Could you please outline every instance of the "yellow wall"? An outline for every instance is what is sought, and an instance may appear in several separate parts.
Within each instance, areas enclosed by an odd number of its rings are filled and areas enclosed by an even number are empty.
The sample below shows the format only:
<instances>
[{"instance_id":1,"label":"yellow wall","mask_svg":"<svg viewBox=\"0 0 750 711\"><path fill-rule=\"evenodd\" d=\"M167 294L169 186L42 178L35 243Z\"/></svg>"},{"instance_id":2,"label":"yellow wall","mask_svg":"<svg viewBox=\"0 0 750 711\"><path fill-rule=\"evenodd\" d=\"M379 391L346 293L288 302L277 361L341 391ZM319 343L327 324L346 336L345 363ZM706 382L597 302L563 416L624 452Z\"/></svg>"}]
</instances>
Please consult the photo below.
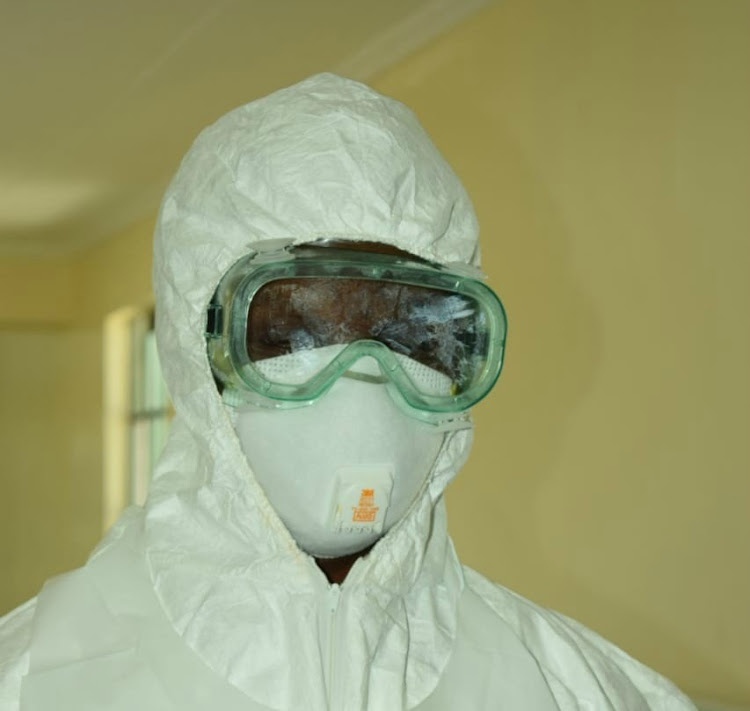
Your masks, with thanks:
<instances>
[{"instance_id":1,"label":"yellow wall","mask_svg":"<svg viewBox=\"0 0 750 711\"><path fill-rule=\"evenodd\" d=\"M107 241L88 250L80 255L74 265L74 300L78 307L77 322L83 324L97 323L101 329L103 320L107 314L124 306L148 307L153 304L151 285L151 252L154 216L149 216L117 234Z\"/></svg>"},{"instance_id":2,"label":"yellow wall","mask_svg":"<svg viewBox=\"0 0 750 711\"><path fill-rule=\"evenodd\" d=\"M2 463L0 473L0 615L37 592L43 581L50 576L81 565L101 534L101 432L100 409L101 375L99 352L101 338L97 329L60 329L36 327L19 328L1 327L0 332L0 436L2 443Z\"/></svg>"},{"instance_id":3,"label":"yellow wall","mask_svg":"<svg viewBox=\"0 0 750 711\"><path fill-rule=\"evenodd\" d=\"M471 461L448 492L451 528L463 560L525 595L575 616L699 696L750 704L750 612L748 444L748 241L750 53L746 39L750 7L744 0L633 0L626 2L504 0L379 77L374 85L412 105L470 189L481 219L485 268L510 311L508 363L495 394L476 409L477 441ZM1 548L11 582L0 587L0 612L34 592L46 576L82 561L96 537L101 517L101 324L105 313L123 306L150 302L150 218L53 271L48 282L70 285L56 304L35 302L0 315L1 426L4 444L2 540L17 542ZM27 263L4 271L0 262L2 295L25 287L10 275L45 267Z\"/></svg>"},{"instance_id":4,"label":"yellow wall","mask_svg":"<svg viewBox=\"0 0 750 711\"><path fill-rule=\"evenodd\" d=\"M0 257L0 328L12 326L27 328L69 324L73 317L73 271L72 260L64 258L52 259L39 259L19 257Z\"/></svg>"},{"instance_id":5,"label":"yellow wall","mask_svg":"<svg viewBox=\"0 0 750 711\"><path fill-rule=\"evenodd\" d=\"M583 621L697 695L750 704L750 458L748 449L750 205L750 2L679 0L612 2L504 0L380 77L375 85L412 106L466 183L479 211L485 267L510 312L507 364L495 394L476 409L477 441L470 463L448 492L451 528L462 558L504 584Z\"/></svg>"},{"instance_id":6,"label":"yellow wall","mask_svg":"<svg viewBox=\"0 0 750 711\"><path fill-rule=\"evenodd\" d=\"M102 534L102 457L102 326L106 314L124 305L146 306L151 303L150 277L152 217L73 258L41 260L10 258L0 260L0 436L3 454L0 472L0 616L37 592L46 578L82 564Z\"/></svg>"}]
</instances>

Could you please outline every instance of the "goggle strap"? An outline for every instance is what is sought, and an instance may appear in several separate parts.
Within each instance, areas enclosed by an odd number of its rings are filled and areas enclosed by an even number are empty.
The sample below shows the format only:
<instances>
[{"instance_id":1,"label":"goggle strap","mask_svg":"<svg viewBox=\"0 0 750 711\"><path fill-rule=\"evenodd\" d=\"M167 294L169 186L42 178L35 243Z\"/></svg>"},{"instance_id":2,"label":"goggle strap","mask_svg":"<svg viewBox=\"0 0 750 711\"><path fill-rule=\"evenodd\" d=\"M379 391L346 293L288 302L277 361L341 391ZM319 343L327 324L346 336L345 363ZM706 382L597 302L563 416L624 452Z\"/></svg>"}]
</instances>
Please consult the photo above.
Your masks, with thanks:
<instances>
[{"instance_id":1,"label":"goggle strap","mask_svg":"<svg viewBox=\"0 0 750 711\"><path fill-rule=\"evenodd\" d=\"M223 309L221 305L217 303L211 303L207 310L205 335L209 338L216 338L222 336L223 324Z\"/></svg>"},{"instance_id":2,"label":"goggle strap","mask_svg":"<svg viewBox=\"0 0 750 711\"><path fill-rule=\"evenodd\" d=\"M439 432L445 433L462 430L469 429L472 427L472 422L468 412L463 412L449 419L439 421L435 423L435 426Z\"/></svg>"}]
</instances>

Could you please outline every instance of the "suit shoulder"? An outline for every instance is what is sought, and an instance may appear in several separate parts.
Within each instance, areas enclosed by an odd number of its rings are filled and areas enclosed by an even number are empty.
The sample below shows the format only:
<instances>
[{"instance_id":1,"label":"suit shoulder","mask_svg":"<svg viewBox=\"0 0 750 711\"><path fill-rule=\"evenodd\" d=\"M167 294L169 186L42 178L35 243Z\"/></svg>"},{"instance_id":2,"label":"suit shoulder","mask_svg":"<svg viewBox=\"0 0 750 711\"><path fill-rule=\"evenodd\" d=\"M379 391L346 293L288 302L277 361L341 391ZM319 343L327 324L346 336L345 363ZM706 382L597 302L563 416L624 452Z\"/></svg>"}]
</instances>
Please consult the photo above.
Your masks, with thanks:
<instances>
[{"instance_id":1,"label":"suit shoulder","mask_svg":"<svg viewBox=\"0 0 750 711\"><path fill-rule=\"evenodd\" d=\"M16 711L19 707L19 699L21 682L29 667L29 651L32 635L32 625L36 607L36 598L32 598L0 619L0 711Z\"/></svg>"},{"instance_id":2,"label":"suit shoulder","mask_svg":"<svg viewBox=\"0 0 750 711\"><path fill-rule=\"evenodd\" d=\"M631 657L624 651L580 623L560 613L547 609L488 579L470 568L463 567L468 591L479 598L508 625L536 660L557 700L563 702L561 708L585 702L592 704L592 708L639 709L655 711L695 711L694 705L670 681Z\"/></svg>"}]
</instances>

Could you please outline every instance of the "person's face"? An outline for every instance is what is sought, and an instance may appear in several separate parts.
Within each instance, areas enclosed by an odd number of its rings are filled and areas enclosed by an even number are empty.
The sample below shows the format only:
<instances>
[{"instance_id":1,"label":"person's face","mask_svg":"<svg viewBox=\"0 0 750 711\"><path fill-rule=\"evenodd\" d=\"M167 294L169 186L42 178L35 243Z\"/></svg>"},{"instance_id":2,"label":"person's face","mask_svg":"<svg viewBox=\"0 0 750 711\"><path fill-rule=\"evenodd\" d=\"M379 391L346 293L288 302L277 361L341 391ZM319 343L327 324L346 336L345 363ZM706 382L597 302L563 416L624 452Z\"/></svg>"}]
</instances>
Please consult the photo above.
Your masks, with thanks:
<instances>
[{"instance_id":1,"label":"person's face","mask_svg":"<svg viewBox=\"0 0 750 711\"><path fill-rule=\"evenodd\" d=\"M396 352L404 353L423 364L451 377L455 377L448 363L440 362L426 340L424 325L414 318L413 314L432 310L437 313L446 297L433 289L395 283L384 283L370 279L337 277L333 278L294 278L278 279L262 286L254 297L248 313L247 351L254 362L285 355L292 352L339 344L343 345L360 340L373 340L383 343ZM326 247L344 248L353 251L401 256L413 260L413 255L392 246L369 242L327 242ZM437 338L441 334L433 332L430 337Z\"/></svg>"}]
</instances>

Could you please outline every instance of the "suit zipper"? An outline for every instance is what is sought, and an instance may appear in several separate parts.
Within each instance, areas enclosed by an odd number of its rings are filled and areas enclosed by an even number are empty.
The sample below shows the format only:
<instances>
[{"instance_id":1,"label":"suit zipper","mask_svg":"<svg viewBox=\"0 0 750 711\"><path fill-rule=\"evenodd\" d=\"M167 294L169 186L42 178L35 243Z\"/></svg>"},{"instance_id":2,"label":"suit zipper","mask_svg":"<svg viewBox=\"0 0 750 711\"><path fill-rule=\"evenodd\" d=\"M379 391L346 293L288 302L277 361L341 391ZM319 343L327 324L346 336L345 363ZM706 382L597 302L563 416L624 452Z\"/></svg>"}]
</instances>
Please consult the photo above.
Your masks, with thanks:
<instances>
[{"instance_id":1,"label":"suit zipper","mask_svg":"<svg viewBox=\"0 0 750 711\"><path fill-rule=\"evenodd\" d=\"M338 686L337 671L337 621L341 590L339 585L335 583L331 585L328 595L329 627L328 636L328 709L331 711L339 707L337 690Z\"/></svg>"}]
</instances>

